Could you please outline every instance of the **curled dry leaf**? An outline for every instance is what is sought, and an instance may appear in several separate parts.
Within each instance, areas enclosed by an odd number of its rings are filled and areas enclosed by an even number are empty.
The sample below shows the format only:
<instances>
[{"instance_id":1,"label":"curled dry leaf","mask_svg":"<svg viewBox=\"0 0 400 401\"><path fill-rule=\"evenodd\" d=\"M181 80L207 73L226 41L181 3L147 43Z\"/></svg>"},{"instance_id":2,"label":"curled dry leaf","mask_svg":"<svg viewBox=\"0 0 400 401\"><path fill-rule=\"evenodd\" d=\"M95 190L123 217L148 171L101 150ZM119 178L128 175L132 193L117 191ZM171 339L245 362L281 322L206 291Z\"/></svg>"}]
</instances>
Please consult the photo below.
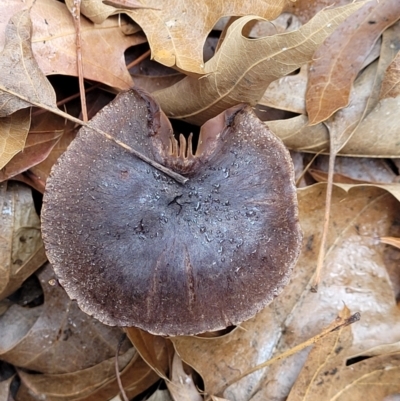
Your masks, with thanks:
<instances>
[{"instance_id":1,"label":"curled dry leaf","mask_svg":"<svg viewBox=\"0 0 400 401\"><path fill-rule=\"evenodd\" d=\"M91 126L109 131L119 140L138 149L144 155L189 178L187 186L179 184L91 130L82 127L80 134L60 159L47 183L42 212L42 229L48 255L65 289L83 310L109 325L135 326L155 334L166 335L191 334L220 329L250 318L278 295L287 282L298 255L302 232L298 224L293 168L289 153L255 116L249 107L240 106L226 111L203 126L194 155L191 136L174 138L169 122L149 95L132 90L121 94L92 119ZM71 202L71 187L75 195L75 201ZM116 205L116 196L124 203Z\"/></svg>"},{"instance_id":2,"label":"curled dry leaf","mask_svg":"<svg viewBox=\"0 0 400 401\"><path fill-rule=\"evenodd\" d=\"M74 301L71 301L63 289L58 285L49 284L54 278L52 268L48 265L37 274L44 292L44 304L40 315L27 332L20 332L21 321L14 318L14 311L18 305L11 306L7 312L0 318L2 327L7 326L7 336L0 337L0 358L16 366L44 373L57 374L77 371L93 366L115 355L118 342L122 334L121 330L104 325L83 313ZM124 353L129 347L129 342L125 341L122 349Z\"/></svg>"},{"instance_id":3,"label":"curled dry leaf","mask_svg":"<svg viewBox=\"0 0 400 401\"><path fill-rule=\"evenodd\" d=\"M134 10L126 12L134 21L138 23L147 36L152 53L152 59L169 67L175 66L187 73L203 74L208 72L204 65L203 54L203 48L207 36L220 18L226 16L256 15L270 20L275 19L281 12L286 0L267 1L257 0L250 2L207 0L200 2L193 1L184 3L179 0L171 0L162 4L157 0L146 0L147 9ZM98 18L100 0L83 0L81 8L83 14L96 22L100 22ZM101 14L102 19L107 14Z\"/></svg>"},{"instance_id":4,"label":"curled dry leaf","mask_svg":"<svg viewBox=\"0 0 400 401\"><path fill-rule=\"evenodd\" d=\"M327 119L336 111L348 105L350 100L350 94L353 83L362 65L381 34L386 28L396 22L400 17L400 3L396 0L377 1L373 0L365 4L343 23L339 27L317 50L313 56L314 60L311 64L306 97L306 104L310 124L315 125Z\"/></svg>"},{"instance_id":5,"label":"curled dry leaf","mask_svg":"<svg viewBox=\"0 0 400 401\"><path fill-rule=\"evenodd\" d=\"M160 378L162 378L168 382L170 364L173 353L172 345L170 341L164 337L154 335L134 327L128 327L124 329L129 339L142 358Z\"/></svg>"},{"instance_id":6,"label":"curled dry leaf","mask_svg":"<svg viewBox=\"0 0 400 401\"><path fill-rule=\"evenodd\" d=\"M24 280L45 263L46 259L40 232L40 222L34 206L31 189L22 184L7 182L0 184L1 210L0 241L0 300L11 294L21 285Z\"/></svg>"},{"instance_id":7,"label":"curled dry leaf","mask_svg":"<svg viewBox=\"0 0 400 401\"><path fill-rule=\"evenodd\" d=\"M204 69L206 76L200 79L193 77L186 77L171 87L154 93L156 99L165 113L172 118L178 118L199 125L230 107L240 103L256 104L262 97L269 84L276 79L288 74L310 61L314 52L327 36L333 32L337 25L359 8L364 2L360 2L336 9L327 9L319 13L307 24L296 31L257 39L247 39L242 32L246 25L256 19L252 16L243 17L233 23L229 28L226 37L217 53L206 63Z\"/></svg>"},{"instance_id":8,"label":"curled dry leaf","mask_svg":"<svg viewBox=\"0 0 400 401\"><path fill-rule=\"evenodd\" d=\"M392 288L386 269L384 258L385 247L380 243L379 238L388 234L399 217L398 201L385 190L372 187L356 187L346 192L335 186L333 192L332 215L336 216L335 225L330 228L326 263L318 293L311 293L310 289L321 233L325 204L325 185L320 184L299 190L300 221L304 232L303 249L290 283L278 298L255 317L224 337L213 339L182 337L172 339L179 355L203 377L206 393L217 394L222 386L250 368L287 350L319 333L323 327L331 322L343 307L343 302L352 310L361 312L362 320L352 327L355 343L345 352L347 356L386 342L399 341L400 313L396 305ZM307 354L301 353L277 363L262 371L256 372L228 388L223 395L226 399L254 400L285 399L294 383Z\"/></svg>"}]
</instances>

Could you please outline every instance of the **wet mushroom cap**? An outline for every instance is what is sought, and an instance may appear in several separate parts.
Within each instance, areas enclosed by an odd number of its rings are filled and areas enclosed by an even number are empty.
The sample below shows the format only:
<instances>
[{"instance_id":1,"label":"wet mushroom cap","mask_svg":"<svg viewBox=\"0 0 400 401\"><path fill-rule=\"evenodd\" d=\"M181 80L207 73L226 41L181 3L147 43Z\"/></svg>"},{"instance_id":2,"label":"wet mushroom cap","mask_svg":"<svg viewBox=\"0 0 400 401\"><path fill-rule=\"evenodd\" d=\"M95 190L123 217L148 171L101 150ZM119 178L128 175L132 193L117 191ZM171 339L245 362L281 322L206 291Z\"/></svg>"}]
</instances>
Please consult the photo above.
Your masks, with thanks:
<instances>
[{"instance_id":1,"label":"wet mushroom cap","mask_svg":"<svg viewBox=\"0 0 400 401\"><path fill-rule=\"evenodd\" d=\"M221 329L241 322L253 316L278 295L287 283L299 254L302 236L299 224L293 168L289 154L283 145L254 114L249 107L239 107L229 110L206 123L202 128L196 152L191 152L191 139L174 138L168 121L150 96L134 90L121 94L92 119L92 124L154 160L190 179L183 185L129 153L121 147L85 126L55 166L47 182L42 213L42 228L46 251L60 281L71 298L76 299L82 310L108 325L135 326L155 334L168 335L186 335Z\"/></svg>"}]
</instances>

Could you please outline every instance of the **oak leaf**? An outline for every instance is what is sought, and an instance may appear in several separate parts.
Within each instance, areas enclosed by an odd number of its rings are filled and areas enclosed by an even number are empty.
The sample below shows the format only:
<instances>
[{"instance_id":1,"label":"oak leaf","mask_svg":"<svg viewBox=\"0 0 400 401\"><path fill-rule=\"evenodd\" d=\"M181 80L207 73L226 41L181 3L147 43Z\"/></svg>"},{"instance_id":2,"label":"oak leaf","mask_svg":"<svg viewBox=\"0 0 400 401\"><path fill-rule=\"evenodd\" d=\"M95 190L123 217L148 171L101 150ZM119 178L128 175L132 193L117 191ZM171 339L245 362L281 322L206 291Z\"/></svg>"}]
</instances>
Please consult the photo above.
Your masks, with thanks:
<instances>
[{"instance_id":1,"label":"oak leaf","mask_svg":"<svg viewBox=\"0 0 400 401\"><path fill-rule=\"evenodd\" d=\"M184 2L180 0L171 0L167 2L160 2L156 0L146 0L147 9L139 9L126 12L143 30L147 36L152 53L152 59L169 67L175 66L187 73L203 74L207 72L204 65L203 56L203 49L206 38L220 18L226 16L235 16L254 15L271 20L275 19L281 12L286 0L267 1L263 0L256 0L249 2L211 0ZM101 0L82 0L81 12L90 19L98 23L103 18L111 11L112 7L104 5L100 6Z\"/></svg>"},{"instance_id":2,"label":"oak leaf","mask_svg":"<svg viewBox=\"0 0 400 401\"><path fill-rule=\"evenodd\" d=\"M153 94L163 110L169 117L181 119L199 125L210 119L226 109L239 103L256 104L272 81L293 71L310 61L314 52L324 39L332 33L336 26L360 7L364 3L355 3L350 5L334 9L327 9L319 13L308 23L296 31L252 40L243 36L242 32L246 25L257 18L253 16L243 17L233 23L228 29L226 38L213 58L206 63L204 68L206 75L200 79L193 77L186 77L171 87L157 92Z\"/></svg>"}]
</instances>

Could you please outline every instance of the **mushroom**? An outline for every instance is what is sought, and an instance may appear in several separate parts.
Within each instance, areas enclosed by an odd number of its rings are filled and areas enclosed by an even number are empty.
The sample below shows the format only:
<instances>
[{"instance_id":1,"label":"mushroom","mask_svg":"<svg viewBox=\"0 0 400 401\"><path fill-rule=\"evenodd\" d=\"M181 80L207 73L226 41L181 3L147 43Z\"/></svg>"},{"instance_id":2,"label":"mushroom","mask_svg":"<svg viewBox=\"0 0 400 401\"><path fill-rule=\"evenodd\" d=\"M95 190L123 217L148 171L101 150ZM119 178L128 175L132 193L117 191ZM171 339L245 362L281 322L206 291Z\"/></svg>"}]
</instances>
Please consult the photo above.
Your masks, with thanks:
<instances>
[{"instance_id":1,"label":"mushroom","mask_svg":"<svg viewBox=\"0 0 400 401\"><path fill-rule=\"evenodd\" d=\"M53 168L46 187L42 213L42 228L46 251L60 282L72 299L76 299L81 309L107 325L134 326L158 335L189 335L218 330L251 318L279 294L288 281L299 254L302 236L299 224L293 168L289 154L284 146L255 115L250 107L241 105L230 109L204 124L201 129L196 151L192 135L175 138L168 120L151 97L143 92L133 89L120 94L91 120L91 125L99 128L152 159L189 179L184 186L87 127L81 128L79 134Z\"/></svg>"}]
</instances>

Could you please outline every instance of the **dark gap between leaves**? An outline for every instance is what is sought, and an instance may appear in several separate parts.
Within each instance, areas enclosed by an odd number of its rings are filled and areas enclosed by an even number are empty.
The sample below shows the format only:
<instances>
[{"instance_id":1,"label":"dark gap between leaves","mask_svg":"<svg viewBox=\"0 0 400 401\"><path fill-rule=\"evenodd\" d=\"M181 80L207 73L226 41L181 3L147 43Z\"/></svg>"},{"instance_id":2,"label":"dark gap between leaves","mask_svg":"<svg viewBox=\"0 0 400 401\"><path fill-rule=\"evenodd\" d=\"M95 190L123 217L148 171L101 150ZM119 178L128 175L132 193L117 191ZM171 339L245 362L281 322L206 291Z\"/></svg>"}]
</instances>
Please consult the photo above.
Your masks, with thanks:
<instances>
[{"instance_id":1,"label":"dark gap between leaves","mask_svg":"<svg viewBox=\"0 0 400 401\"><path fill-rule=\"evenodd\" d=\"M372 358L369 356L359 356L351 358L346 361L346 366L349 366L357 363L367 359Z\"/></svg>"},{"instance_id":2,"label":"dark gap between leaves","mask_svg":"<svg viewBox=\"0 0 400 401\"><path fill-rule=\"evenodd\" d=\"M44 302L44 297L42 288L39 280L36 275L32 275L26 279L20 287L12 294L8 298L12 303L17 304L24 307L33 308L43 304Z\"/></svg>"}]
</instances>

